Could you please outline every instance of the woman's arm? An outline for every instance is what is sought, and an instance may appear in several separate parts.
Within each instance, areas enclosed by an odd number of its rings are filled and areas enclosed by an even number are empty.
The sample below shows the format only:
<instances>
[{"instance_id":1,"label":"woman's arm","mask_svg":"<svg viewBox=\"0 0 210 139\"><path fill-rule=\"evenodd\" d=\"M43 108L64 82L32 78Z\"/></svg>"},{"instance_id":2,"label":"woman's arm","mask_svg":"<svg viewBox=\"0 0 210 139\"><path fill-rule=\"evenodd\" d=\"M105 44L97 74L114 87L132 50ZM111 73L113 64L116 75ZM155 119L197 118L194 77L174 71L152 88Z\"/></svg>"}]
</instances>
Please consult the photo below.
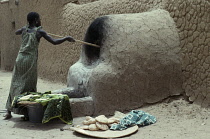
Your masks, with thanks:
<instances>
[{"instance_id":1,"label":"woman's arm","mask_svg":"<svg viewBox=\"0 0 210 139\"><path fill-rule=\"evenodd\" d=\"M17 30L15 33L17 35L21 35L23 31L25 28L26 27L22 27L22 28Z\"/></svg>"},{"instance_id":2,"label":"woman's arm","mask_svg":"<svg viewBox=\"0 0 210 139\"><path fill-rule=\"evenodd\" d=\"M75 41L71 36L63 37L65 38L55 39L53 38L49 35L43 30L40 30L38 31L40 35L40 38L43 37L49 42L55 45L57 45L63 43L64 41L75 42Z\"/></svg>"}]
</instances>

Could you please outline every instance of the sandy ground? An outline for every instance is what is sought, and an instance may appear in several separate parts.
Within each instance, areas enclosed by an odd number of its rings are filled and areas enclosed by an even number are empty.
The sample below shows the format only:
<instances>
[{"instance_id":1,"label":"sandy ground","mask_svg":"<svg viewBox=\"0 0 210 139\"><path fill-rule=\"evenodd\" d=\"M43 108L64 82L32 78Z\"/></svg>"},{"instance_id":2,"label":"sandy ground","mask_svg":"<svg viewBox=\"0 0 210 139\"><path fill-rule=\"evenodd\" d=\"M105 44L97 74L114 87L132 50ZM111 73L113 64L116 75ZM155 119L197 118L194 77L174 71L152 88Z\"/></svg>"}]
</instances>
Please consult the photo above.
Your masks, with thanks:
<instances>
[{"instance_id":1,"label":"sandy ground","mask_svg":"<svg viewBox=\"0 0 210 139\"><path fill-rule=\"evenodd\" d=\"M168 99L162 102L157 104L148 106L140 109L153 115L157 117L157 123L147 126L139 128L137 132L132 135L123 138L134 139L210 139L210 110L208 109L200 108L200 106L194 104L190 104L181 97L175 99ZM0 139L47 139L51 138L56 139L68 139L91 138L93 137L84 136L69 130L60 131L60 128L66 128L71 127L63 123L57 119L49 122L45 124L33 123L26 121L21 121L20 119L21 115L17 115L13 114L13 118L10 120L3 120L3 116L5 113L5 105L7 98L9 90L12 73L10 72L0 71L0 117L2 117L0 120ZM38 81L38 91L42 92L46 91L59 89L65 87L65 84L54 83L40 79ZM74 125L80 124L84 117L74 118Z\"/></svg>"}]
</instances>

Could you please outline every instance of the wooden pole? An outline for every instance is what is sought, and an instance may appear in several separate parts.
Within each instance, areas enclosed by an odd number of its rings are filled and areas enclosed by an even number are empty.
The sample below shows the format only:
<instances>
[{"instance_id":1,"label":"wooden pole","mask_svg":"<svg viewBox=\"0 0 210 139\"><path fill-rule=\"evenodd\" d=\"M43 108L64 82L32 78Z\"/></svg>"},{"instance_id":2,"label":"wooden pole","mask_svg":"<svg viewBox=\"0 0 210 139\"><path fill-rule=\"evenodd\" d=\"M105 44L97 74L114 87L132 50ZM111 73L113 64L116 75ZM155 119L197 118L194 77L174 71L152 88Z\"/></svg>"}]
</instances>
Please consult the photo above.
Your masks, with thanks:
<instances>
[{"instance_id":1,"label":"wooden pole","mask_svg":"<svg viewBox=\"0 0 210 139\"><path fill-rule=\"evenodd\" d=\"M79 40L77 40L75 39L76 42L78 42L92 46L100 48L101 47L95 44L90 43ZM46 33L52 36L59 37L60 38L64 38L64 36L62 36L50 33Z\"/></svg>"}]
</instances>

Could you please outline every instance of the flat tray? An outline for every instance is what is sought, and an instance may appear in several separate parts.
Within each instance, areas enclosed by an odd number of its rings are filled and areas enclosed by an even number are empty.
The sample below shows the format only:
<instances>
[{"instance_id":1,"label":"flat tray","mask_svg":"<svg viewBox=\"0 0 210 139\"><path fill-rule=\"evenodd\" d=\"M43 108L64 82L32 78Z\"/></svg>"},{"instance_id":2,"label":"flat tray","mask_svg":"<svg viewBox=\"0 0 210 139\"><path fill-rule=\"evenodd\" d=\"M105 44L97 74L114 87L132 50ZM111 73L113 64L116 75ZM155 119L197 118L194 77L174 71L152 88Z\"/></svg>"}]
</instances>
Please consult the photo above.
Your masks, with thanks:
<instances>
[{"instance_id":1,"label":"flat tray","mask_svg":"<svg viewBox=\"0 0 210 139\"><path fill-rule=\"evenodd\" d=\"M119 131L110 130L104 131L92 131L80 129L81 128L71 127L70 129L76 132L86 135L99 138L116 138L123 137L129 135L130 135L138 130L138 126L137 125L132 127L131 127L125 130Z\"/></svg>"}]
</instances>

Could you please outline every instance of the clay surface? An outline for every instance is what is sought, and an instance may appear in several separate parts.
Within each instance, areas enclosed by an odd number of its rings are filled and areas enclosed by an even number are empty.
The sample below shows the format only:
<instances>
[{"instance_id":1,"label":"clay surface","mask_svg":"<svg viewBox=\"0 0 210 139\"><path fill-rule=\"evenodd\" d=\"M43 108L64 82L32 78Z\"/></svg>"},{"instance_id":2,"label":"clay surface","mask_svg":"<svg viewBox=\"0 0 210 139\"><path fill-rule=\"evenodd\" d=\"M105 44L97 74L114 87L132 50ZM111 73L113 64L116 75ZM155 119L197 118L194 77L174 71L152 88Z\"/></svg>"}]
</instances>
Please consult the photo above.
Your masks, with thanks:
<instances>
[{"instance_id":1,"label":"clay surface","mask_svg":"<svg viewBox=\"0 0 210 139\"><path fill-rule=\"evenodd\" d=\"M195 104L191 104L184 100L180 98L176 98L177 100L172 99L174 98L167 98L164 102L137 109L142 110L151 114L157 118L158 122L154 124L144 127L140 127L138 132L136 132L130 136L125 137L122 139L139 139L140 137L144 139L205 139L209 139L210 133L209 134L210 120L210 109L201 108L201 106ZM0 139L30 139L34 138L38 136L41 139L82 139L91 138L91 137L79 134L69 130L60 131L61 128L64 129L70 128L73 125L68 125L63 123L60 119L56 120L52 120L46 124L32 123L28 121L21 121L20 115L13 114L13 118L9 121L0 119ZM11 81L12 73L10 72L4 72L0 70L0 103L0 117L2 118L5 113L4 109L8 94ZM65 84L62 85L39 79L38 80L38 91L46 91L59 88L65 87ZM82 125L82 123L87 117L78 117L73 120L74 128L78 125ZM127 112L123 114L128 114Z\"/></svg>"},{"instance_id":2,"label":"clay surface","mask_svg":"<svg viewBox=\"0 0 210 139\"><path fill-rule=\"evenodd\" d=\"M141 106L146 103L154 103L173 95L179 95L183 92L182 87L182 78L181 65L179 51L180 51L179 42L180 42L177 30L174 22L167 11L161 10L153 10L155 11L133 14L111 15L97 19L93 22L94 28L89 28L86 35L91 36L88 38L94 38L93 34L98 32L90 30L100 27L100 31L102 31L103 36L102 40L91 40L94 42L101 42L100 54L99 58L95 52L96 57L88 57L88 50L87 46L83 46L83 50L79 61L70 68L68 79L68 87L73 88L79 92L85 91L84 94L89 95L93 98L95 110L94 114L104 113L106 114L110 114L117 110L123 111L133 109Z\"/></svg>"},{"instance_id":3,"label":"clay surface","mask_svg":"<svg viewBox=\"0 0 210 139\"><path fill-rule=\"evenodd\" d=\"M26 24L26 14L31 11L36 11L41 14L42 22L44 29L49 32L60 35L71 35L77 39L83 40L85 33L91 22L100 16L114 14L136 13L140 13L157 9L164 9L169 12L176 24L181 42L180 45L181 49L180 53L182 57L183 87L185 92L189 97L190 100L205 107L210 106L210 73L209 75L210 65L209 61L210 53L210 35L209 31L210 25L210 17L209 19L210 5L209 0L130 0L100 0L96 1L92 0L63 0L57 1L53 0L38 0L34 1L20 0L17 6L13 0L8 0L10 1L0 4L0 29L2 33L0 35L0 49L1 61L0 63L1 69L12 70L13 66L20 45L20 37L14 35L14 31ZM65 43L58 46L54 46L42 39L39 51L39 75L43 78L58 82L61 81L65 83L68 71L70 66L77 62L80 56L81 48L81 44L77 43Z\"/></svg>"}]
</instances>

